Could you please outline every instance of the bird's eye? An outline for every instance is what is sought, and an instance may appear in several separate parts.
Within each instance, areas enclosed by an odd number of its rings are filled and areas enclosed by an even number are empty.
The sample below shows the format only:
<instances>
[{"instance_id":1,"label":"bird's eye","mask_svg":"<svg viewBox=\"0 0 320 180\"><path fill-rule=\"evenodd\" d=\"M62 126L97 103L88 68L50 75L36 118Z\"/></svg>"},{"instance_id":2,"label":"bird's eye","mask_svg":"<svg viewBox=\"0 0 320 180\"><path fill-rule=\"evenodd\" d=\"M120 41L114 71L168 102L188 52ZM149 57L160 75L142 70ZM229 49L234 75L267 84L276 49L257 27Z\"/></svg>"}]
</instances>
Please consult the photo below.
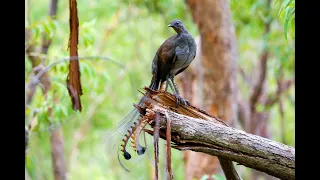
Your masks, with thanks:
<instances>
[{"instance_id":1,"label":"bird's eye","mask_svg":"<svg viewBox=\"0 0 320 180\"><path fill-rule=\"evenodd\" d=\"M179 25L179 22L177 22L174 24Z\"/></svg>"}]
</instances>

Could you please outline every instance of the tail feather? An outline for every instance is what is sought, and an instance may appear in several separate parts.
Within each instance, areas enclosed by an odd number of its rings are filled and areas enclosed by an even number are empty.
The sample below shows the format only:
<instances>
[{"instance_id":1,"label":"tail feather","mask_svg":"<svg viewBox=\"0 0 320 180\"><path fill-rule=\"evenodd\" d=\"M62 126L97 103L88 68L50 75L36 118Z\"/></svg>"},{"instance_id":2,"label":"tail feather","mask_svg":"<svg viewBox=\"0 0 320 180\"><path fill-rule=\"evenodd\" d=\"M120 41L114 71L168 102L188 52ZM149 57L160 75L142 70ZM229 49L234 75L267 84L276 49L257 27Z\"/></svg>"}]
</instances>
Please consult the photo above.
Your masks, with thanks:
<instances>
[{"instance_id":1,"label":"tail feather","mask_svg":"<svg viewBox=\"0 0 320 180\"><path fill-rule=\"evenodd\" d=\"M127 143L131 137L131 143L133 148L137 151L138 155L141 155L145 153L146 149L146 148L140 145L139 142L140 134L144 132L142 130L146 124L146 122L142 122L138 121L138 118L134 120L134 124L130 127L127 133L123 139L122 140L123 144L120 145L121 149L118 149L118 160L120 164L125 170L129 172L129 171L122 163L119 157L119 152L121 152L123 156L126 160L128 160L132 157L131 156L128 151L127 153L126 147ZM149 88L153 90L157 90L159 87L160 81L157 81L156 77L154 75L149 86ZM142 106L143 104L147 99L147 97L145 96L143 96L137 105L134 105L137 109L133 117L137 117L136 116L141 110L139 106ZM136 127L139 127L139 129L136 129ZM146 146L146 141L145 144Z\"/></svg>"},{"instance_id":2,"label":"tail feather","mask_svg":"<svg viewBox=\"0 0 320 180\"><path fill-rule=\"evenodd\" d=\"M153 90L157 90L159 87L160 81L157 80L155 76L153 76L151 82L149 86L149 89ZM147 99L147 97L143 96L140 100L138 104L140 107Z\"/></svg>"},{"instance_id":3,"label":"tail feather","mask_svg":"<svg viewBox=\"0 0 320 180\"><path fill-rule=\"evenodd\" d=\"M151 90L156 90L159 88L160 80L159 82L155 76L153 76L150 84L149 87Z\"/></svg>"}]
</instances>

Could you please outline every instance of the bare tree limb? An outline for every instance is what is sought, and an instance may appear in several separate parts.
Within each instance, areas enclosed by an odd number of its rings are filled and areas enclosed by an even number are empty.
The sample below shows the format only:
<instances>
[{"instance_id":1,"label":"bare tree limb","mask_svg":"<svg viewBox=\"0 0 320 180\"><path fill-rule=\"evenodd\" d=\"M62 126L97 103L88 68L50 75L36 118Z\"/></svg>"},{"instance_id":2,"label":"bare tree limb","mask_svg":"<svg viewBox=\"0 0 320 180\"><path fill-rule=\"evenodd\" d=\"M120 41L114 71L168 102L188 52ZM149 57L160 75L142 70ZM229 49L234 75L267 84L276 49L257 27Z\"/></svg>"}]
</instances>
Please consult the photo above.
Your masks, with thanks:
<instances>
[{"instance_id":1,"label":"bare tree limb","mask_svg":"<svg viewBox=\"0 0 320 180\"><path fill-rule=\"evenodd\" d=\"M264 103L265 107L269 107L273 105L277 102L278 102L281 95L285 92L293 85L294 85L295 81L295 78L294 78L287 80L283 80L279 83L278 88L276 93L275 91L275 94L268 96L270 97L266 99Z\"/></svg>"},{"instance_id":2,"label":"bare tree limb","mask_svg":"<svg viewBox=\"0 0 320 180\"><path fill-rule=\"evenodd\" d=\"M65 62L70 61L85 60L83 59L90 60L95 60L97 59L109 61L111 62L120 68L126 69L126 67L124 65L109 57L99 56L86 56L82 57L72 57L62 58L54 61L44 68L40 70L33 76L26 86L25 89L27 93L26 106L30 105L29 104L28 101L29 103L28 99L32 99L31 95L29 98L28 92L32 90L34 86L38 85L39 83L44 82L40 79L42 78L46 79L47 73L52 67L56 65ZM31 53L27 55L29 55L32 57L36 57L40 58L42 56L38 53L30 52Z\"/></svg>"},{"instance_id":3,"label":"bare tree limb","mask_svg":"<svg viewBox=\"0 0 320 180\"><path fill-rule=\"evenodd\" d=\"M34 72L34 77L38 77L37 83L29 83L30 85L27 92L27 96L26 105L30 104L35 92L36 86L39 85L42 89L45 100L47 94L51 87L51 81L49 75L47 71L44 71L47 69L43 64L41 56L33 56L32 53L39 51L36 48L35 44L31 44L26 47L26 52L32 64ZM54 178L56 180L67 180L66 173L66 165L64 156L63 139L61 129L55 129L51 131L51 139L50 137L51 146L52 162ZM47 39L46 35L43 35L41 50L42 55L46 55L49 47L51 43L51 39ZM57 6L58 0L51 0L50 5L49 11L49 15L52 19L56 14L57 10ZM25 147L27 150L28 140L28 136L30 131L32 127L33 120L30 120L29 124L25 131L26 140ZM26 28L25 34L26 32L26 39L27 43L31 35L30 30ZM52 113L51 106L48 110L49 117Z\"/></svg>"},{"instance_id":4,"label":"bare tree limb","mask_svg":"<svg viewBox=\"0 0 320 180\"><path fill-rule=\"evenodd\" d=\"M56 13L57 15L57 10L58 0L52 0L50 1L49 12L49 16L53 19L55 19ZM52 39L48 39L46 35L43 35L42 44L41 51L41 53L46 54L47 54L48 50L48 49L51 44Z\"/></svg>"},{"instance_id":5,"label":"bare tree limb","mask_svg":"<svg viewBox=\"0 0 320 180\"><path fill-rule=\"evenodd\" d=\"M159 172L158 173L159 169L158 167L159 159L159 136L160 120L160 114L158 113L156 113L155 124L153 133L154 141L154 149L155 165L154 163L155 167L155 175L154 180L158 180Z\"/></svg>"},{"instance_id":6,"label":"bare tree limb","mask_svg":"<svg viewBox=\"0 0 320 180\"><path fill-rule=\"evenodd\" d=\"M218 156L218 158L220 162L220 164L225 174L227 180L234 180L241 179L238 174L232 162L231 160L230 162L230 159L223 158L222 156ZM230 168L231 167L233 168Z\"/></svg>"},{"instance_id":7,"label":"bare tree limb","mask_svg":"<svg viewBox=\"0 0 320 180\"><path fill-rule=\"evenodd\" d=\"M38 86L39 84L45 97L51 86L51 82L49 78L49 74L45 71L39 78L39 83L37 83L30 85L28 89L26 90L27 94L26 101L26 107L30 104L35 92L37 84ZM31 62L32 66L35 76L39 73L43 71L45 67L42 63L42 61L41 56L34 56L33 54L34 52L38 52L38 50L35 45L36 44L28 44L26 48L26 52L28 57ZM47 39L46 36L43 36L42 46L41 47L41 51L43 55L46 55L49 47L51 43L51 39ZM58 0L50 0L49 16L53 18L56 14L57 10L57 6ZM25 28L25 41L28 42L31 38L31 33L30 29ZM25 147L27 150L28 138L29 132L31 127L32 121L30 121L28 127L27 129L26 127L26 142ZM28 18L30 15L30 5L28 5ZM28 0L28 4L30 3Z\"/></svg>"},{"instance_id":8,"label":"bare tree limb","mask_svg":"<svg viewBox=\"0 0 320 180\"><path fill-rule=\"evenodd\" d=\"M269 54L269 52L266 48L262 53L260 57L259 67L258 78L255 83L253 87L253 90L250 96L250 108L253 112L259 99L262 94L262 89L266 78L267 62Z\"/></svg>"},{"instance_id":9,"label":"bare tree limb","mask_svg":"<svg viewBox=\"0 0 320 180\"><path fill-rule=\"evenodd\" d=\"M238 118L239 122L244 130L245 130L249 129L249 125L251 116L251 111L249 103L242 95L239 90L238 97L237 96L238 100Z\"/></svg>"},{"instance_id":10,"label":"bare tree limb","mask_svg":"<svg viewBox=\"0 0 320 180\"><path fill-rule=\"evenodd\" d=\"M170 147L171 139L171 132L170 119L168 113L165 113L167 121L166 126L166 149L167 161L166 165L167 163L167 167L168 175L169 173L168 179L171 180L173 179L173 175L171 165L171 145Z\"/></svg>"},{"instance_id":11,"label":"bare tree limb","mask_svg":"<svg viewBox=\"0 0 320 180\"><path fill-rule=\"evenodd\" d=\"M248 75L244 72L243 68L239 67L238 66L238 71L239 73L247 84L251 86L252 84L252 82Z\"/></svg>"},{"instance_id":12,"label":"bare tree limb","mask_svg":"<svg viewBox=\"0 0 320 180\"><path fill-rule=\"evenodd\" d=\"M253 88L253 90L250 96L250 107L252 111L253 111L256 106L256 104L262 94L262 89L265 82L267 69L267 63L269 55L269 49L268 45L264 46L263 50L260 56L260 60L258 68L259 69L258 73L258 77L255 82ZM264 35L265 37L269 34L270 30L271 22L273 21L269 18L270 10L271 0L267 0L267 17L268 17L265 23L265 30ZM267 44L267 42L267 40L266 39L264 43Z\"/></svg>"},{"instance_id":13,"label":"bare tree limb","mask_svg":"<svg viewBox=\"0 0 320 180\"><path fill-rule=\"evenodd\" d=\"M171 134L173 143L172 147L181 150L191 150L201 152L233 161L237 162L242 165L261 171L278 178L285 179L295 179L295 148L255 135L236 129L225 124L220 120L214 116L210 116L203 111L199 110L192 106L185 108L179 106L173 105L175 101L174 96L166 92L152 91L149 97L151 101L145 102L146 110L145 118L150 119L151 125L155 113L160 113L160 137L164 139L166 138L166 118L165 113L170 114L171 128ZM150 130L146 130L150 135Z\"/></svg>"},{"instance_id":14,"label":"bare tree limb","mask_svg":"<svg viewBox=\"0 0 320 180\"><path fill-rule=\"evenodd\" d=\"M28 141L29 140L29 137L28 134L29 134L29 131L27 127L25 127L25 156L27 151ZM26 157L26 156L25 157Z\"/></svg>"},{"instance_id":15,"label":"bare tree limb","mask_svg":"<svg viewBox=\"0 0 320 180\"><path fill-rule=\"evenodd\" d=\"M26 53L32 65L33 70L35 75L36 75L41 71L45 68L44 67L42 63L42 59L38 56L33 56L32 53L38 51L35 45L36 44L29 44L26 49ZM50 81L48 80L49 76L47 73L45 73L39 78L39 82L43 85L39 87L41 87L44 94L45 96L47 92L51 85ZM26 91L27 95L26 100L26 105L28 105L30 104L35 92L37 83L33 85L28 88ZM30 41L29 40L31 37L31 33L30 29L25 29L25 35L26 41Z\"/></svg>"},{"instance_id":16,"label":"bare tree limb","mask_svg":"<svg viewBox=\"0 0 320 180\"><path fill-rule=\"evenodd\" d=\"M285 132L285 122L283 103L281 97L279 100L279 111L281 116L280 129L281 138L281 142L286 143Z\"/></svg>"}]
</instances>

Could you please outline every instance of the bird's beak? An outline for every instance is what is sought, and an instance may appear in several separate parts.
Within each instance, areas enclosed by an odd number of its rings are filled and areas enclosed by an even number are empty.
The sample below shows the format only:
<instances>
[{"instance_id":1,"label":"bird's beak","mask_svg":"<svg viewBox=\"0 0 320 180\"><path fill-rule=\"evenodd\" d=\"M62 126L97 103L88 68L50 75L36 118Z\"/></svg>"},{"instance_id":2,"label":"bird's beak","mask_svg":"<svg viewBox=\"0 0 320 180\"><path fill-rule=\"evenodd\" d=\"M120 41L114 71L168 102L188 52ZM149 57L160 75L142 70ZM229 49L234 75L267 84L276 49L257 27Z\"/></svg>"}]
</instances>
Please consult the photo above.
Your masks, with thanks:
<instances>
[{"instance_id":1,"label":"bird's beak","mask_svg":"<svg viewBox=\"0 0 320 180\"><path fill-rule=\"evenodd\" d=\"M170 23L167 27L173 27Z\"/></svg>"}]
</instances>

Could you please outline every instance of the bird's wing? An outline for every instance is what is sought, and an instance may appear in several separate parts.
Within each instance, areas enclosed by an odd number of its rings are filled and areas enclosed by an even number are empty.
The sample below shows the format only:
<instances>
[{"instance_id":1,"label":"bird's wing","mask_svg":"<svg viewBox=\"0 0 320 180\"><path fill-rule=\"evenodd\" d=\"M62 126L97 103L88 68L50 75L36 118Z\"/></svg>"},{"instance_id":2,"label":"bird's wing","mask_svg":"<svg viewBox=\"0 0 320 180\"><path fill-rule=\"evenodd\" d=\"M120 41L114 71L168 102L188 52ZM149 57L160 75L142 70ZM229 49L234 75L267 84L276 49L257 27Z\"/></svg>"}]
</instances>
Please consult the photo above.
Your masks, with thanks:
<instances>
[{"instance_id":1,"label":"bird's wing","mask_svg":"<svg viewBox=\"0 0 320 180\"><path fill-rule=\"evenodd\" d=\"M155 74L162 65L170 61L171 58L172 60L174 56L174 52L176 35L174 35L163 42L157 51L154 57L152 64L152 73Z\"/></svg>"},{"instance_id":2,"label":"bird's wing","mask_svg":"<svg viewBox=\"0 0 320 180\"><path fill-rule=\"evenodd\" d=\"M175 76L179 74L184 71L184 70L188 68L189 65L187 66L186 67L179 70L175 75Z\"/></svg>"},{"instance_id":3,"label":"bird's wing","mask_svg":"<svg viewBox=\"0 0 320 180\"><path fill-rule=\"evenodd\" d=\"M153 61L153 74L156 74L158 78L156 79L160 80L164 80L169 73L172 68L172 62L175 56L175 50L176 44L175 46L176 40L176 35L174 35L166 40L159 48L157 52L156 56Z\"/></svg>"},{"instance_id":4,"label":"bird's wing","mask_svg":"<svg viewBox=\"0 0 320 180\"><path fill-rule=\"evenodd\" d=\"M176 56L175 61L177 60L186 61L188 59L189 51L189 47L188 42L186 38L181 38L179 39L178 39L176 44L177 46L175 48L175 54Z\"/></svg>"}]
</instances>

